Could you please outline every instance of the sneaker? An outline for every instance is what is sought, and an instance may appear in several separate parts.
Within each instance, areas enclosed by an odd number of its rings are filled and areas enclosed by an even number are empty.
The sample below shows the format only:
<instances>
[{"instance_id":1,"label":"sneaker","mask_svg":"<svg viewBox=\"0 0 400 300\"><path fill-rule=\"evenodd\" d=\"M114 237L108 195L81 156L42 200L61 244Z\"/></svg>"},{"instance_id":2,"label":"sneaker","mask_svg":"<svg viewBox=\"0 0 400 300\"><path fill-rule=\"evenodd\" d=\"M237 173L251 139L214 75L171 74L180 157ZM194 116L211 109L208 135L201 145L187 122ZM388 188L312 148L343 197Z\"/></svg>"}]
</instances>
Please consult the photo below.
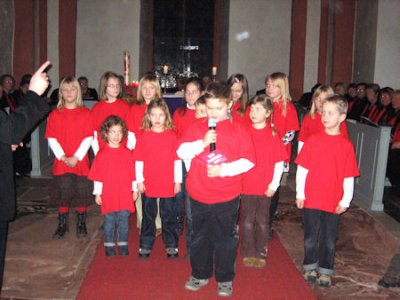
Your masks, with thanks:
<instances>
[{"instance_id":1,"label":"sneaker","mask_svg":"<svg viewBox=\"0 0 400 300\"><path fill-rule=\"evenodd\" d=\"M107 246L109 247L105 247L105 255L108 256L114 256L116 255L116 251L114 246Z\"/></svg>"},{"instance_id":2,"label":"sneaker","mask_svg":"<svg viewBox=\"0 0 400 300\"><path fill-rule=\"evenodd\" d=\"M204 286L208 284L209 280L207 279L198 279L192 276L191 275L189 279L185 284L185 289L193 291L197 291L200 289Z\"/></svg>"},{"instance_id":3,"label":"sneaker","mask_svg":"<svg viewBox=\"0 0 400 300\"><path fill-rule=\"evenodd\" d=\"M218 282L218 296L230 297L232 294L232 281L228 282Z\"/></svg>"},{"instance_id":4,"label":"sneaker","mask_svg":"<svg viewBox=\"0 0 400 300\"><path fill-rule=\"evenodd\" d=\"M148 259L151 253L151 249L141 248L139 250L139 258L144 259Z\"/></svg>"},{"instance_id":5,"label":"sneaker","mask_svg":"<svg viewBox=\"0 0 400 300\"><path fill-rule=\"evenodd\" d=\"M310 271L305 271L303 275L304 279L308 282L312 283L316 282L318 275L318 274L316 270L308 270Z\"/></svg>"},{"instance_id":6,"label":"sneaker","mask_svg":"<svg viewBox=\"0 0 400 300\"><path fill-rule=\"evenodd\" d=\"M167 248L166 250L167 254L167 258L171 259L178 258L179 254L178 253L178 248Z\"/></svg>"},{"instance_id":7,"label":"sneaker","mask_svg":"<svg viewBox=\"0 0 400 300\"><path fill-rule=\"evenodd\" d=\"M243 260L243 265L247 267L253 267L256 260L256 258L254 257L244 257Z\"/></svg>"},{"instance_id":8,"label":"sneaker","mask_svg":"<svg viewBox=\"0 0 400 300\"><path fill-rule=\"evenodd\" d=\"M128 246L119 246L118 249L118 254L121 256L127 256L129 255L129 251Z\"/></svg>"},{"instance_id":9,"label":"sneaker","mask_svg":"<svg viewBox=\"0 0 400 300\"><path fill-rule=\"evenodd\" d=\"M260 269L265 268L266 264L266 260L263 258L257 258L254 263L254 267Z\"/></svg>"},{"instance_id":10,"label":"sneaker","mask_svg":"<svg viewBox=\"0 0 400 300\"><path fill-rule=\"evenodd\" d=\"M322 274L317 278L317 282L319 286L324 287L330 287L331 285L331 276L323 274Z\"/></svg>"}]
</instances>

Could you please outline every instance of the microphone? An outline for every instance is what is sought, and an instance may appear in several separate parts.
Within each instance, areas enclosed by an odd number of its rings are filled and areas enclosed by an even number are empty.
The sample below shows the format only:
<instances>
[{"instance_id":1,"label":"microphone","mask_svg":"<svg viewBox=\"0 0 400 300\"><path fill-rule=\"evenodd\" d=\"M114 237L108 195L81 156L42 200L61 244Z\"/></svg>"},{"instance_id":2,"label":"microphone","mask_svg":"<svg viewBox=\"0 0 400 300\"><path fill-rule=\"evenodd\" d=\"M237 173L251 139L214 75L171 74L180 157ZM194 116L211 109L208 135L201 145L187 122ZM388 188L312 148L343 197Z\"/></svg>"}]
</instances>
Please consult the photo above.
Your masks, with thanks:
<instances>
[{"instance_id":1,"label":"microphone","mask_svg":"<svg viewBox=\"0 0 400 300\"><path fill-rule=\"evenodd\" d=\"M208 124L209 130L215 130L216 128L216 122L213 118L209 118L208 120ZM210 146L210 152L215 151L216 149L216 143L211 143Z\"/></svg>"}]
</instances>

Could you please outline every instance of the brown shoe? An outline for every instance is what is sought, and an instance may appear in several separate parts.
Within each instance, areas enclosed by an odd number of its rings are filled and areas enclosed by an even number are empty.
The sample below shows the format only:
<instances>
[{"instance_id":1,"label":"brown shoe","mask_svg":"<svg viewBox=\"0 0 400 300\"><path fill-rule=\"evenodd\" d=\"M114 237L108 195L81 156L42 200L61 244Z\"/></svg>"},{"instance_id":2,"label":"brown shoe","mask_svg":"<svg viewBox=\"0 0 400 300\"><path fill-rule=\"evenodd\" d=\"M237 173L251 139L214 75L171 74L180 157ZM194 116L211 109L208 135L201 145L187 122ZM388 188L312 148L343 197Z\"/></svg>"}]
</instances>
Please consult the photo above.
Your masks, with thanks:
<instances>
[{"instance_id":1,"label":"brown shoe","mask_svg":"<svg viewBox=\"0 0 400 300\"><path fill-rule=\"evenodd\" d=\"M247 267L253 267L256 260L256 258L254 257L247 257L243 258L243 265Z\"/></svg>"},{"instance_id":2,"label":"brown shoe","mask_svg":"<svg viewBox=\"0 0 400 300\"><path fill-rule=\"evenodd\" d=\"M254 263L254 267L257 268L261 269L264 268L265 268L266 264L266 260L262 258L258 258Z\"/></svg>"}]
</instances>

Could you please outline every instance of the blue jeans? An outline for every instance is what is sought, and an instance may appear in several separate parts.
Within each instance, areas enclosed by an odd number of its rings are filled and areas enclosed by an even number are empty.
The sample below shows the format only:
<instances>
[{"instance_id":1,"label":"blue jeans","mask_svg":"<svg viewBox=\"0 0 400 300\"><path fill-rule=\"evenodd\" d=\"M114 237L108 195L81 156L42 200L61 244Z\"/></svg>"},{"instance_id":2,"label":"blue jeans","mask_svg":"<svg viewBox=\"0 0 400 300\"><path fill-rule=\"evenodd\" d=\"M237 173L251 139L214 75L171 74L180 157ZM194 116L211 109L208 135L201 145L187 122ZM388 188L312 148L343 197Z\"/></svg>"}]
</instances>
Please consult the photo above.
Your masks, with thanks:
<instances>
[{"instance_id":1,"label":"blue jeans","mask_svg":"<svg viewBox=\"0 0 400 300\"><path fill-rule=\"evenodd\" d=\"M104 247L115 247L115 228L117 231L117 242L118 246L128 246L129 219L130 213L127 209L115 212L111 212L104 215Z\"/></svg>"},{"instance_id":2,"label":"blue jeans","mask_svg":"<svg viewBox=\"0 0 400 300\"><path fill-rule=\"evenodd\" d=\"M177 248L178 246L177 214L176 209L176 201L174 196L169 198L160 198L160 215L162 223L162 235L166 248ZM144 194L142 194L142 205L143 217L141 229L140 244L140 248L147 249L152 249L155 240L156 234L155 220L157 213L157 198L148 197Z\"/></svg>"},{"instance_id":3,"label":"blue jeans","mask_svg":"<svg viewBox=\"0 0 400 300\"><path fill-rule=\"evenodd\" d=\"M307 271L315 269L321 274L328 275L332 275L334 267L334 261L337 232L340 218L340 215L314 209L304 209L304 252L303 269Z\"/></svg>"},{"instance_id":4,"label":"blue jeans","mask_svg":"<svg viewBox=\"0 0 400 300\"><path fill-rule=\"evenodd\" d=\"M192 218L190 199L190 198L187 192L185 182L186 184L187 172L186 167L183 161L182 163L183 181L181 186L182 186L181 192L176 195L178 216L183 215L185 210L186 216L187 231L186 236L186 248L189 253L190 249L193 231Z\"/></svg>"},{"instance_id":5,"label":"blue jeans","mask_svg":"<svg viewBox=\"0 0 400 300\"><path fill-rule=\"evenodd\" d=\"M192 271L192 276L198 279L207 279L211 277L213 273L213 266L215 261L215 275L217 282L226 282L233 281L235 273L235 264L237 253L238 236L237 229L237 223L239 203L239 196L227 202L215 204L205 204L192 199L193 237L190 256Z\"/></svg>"}]
</instances>

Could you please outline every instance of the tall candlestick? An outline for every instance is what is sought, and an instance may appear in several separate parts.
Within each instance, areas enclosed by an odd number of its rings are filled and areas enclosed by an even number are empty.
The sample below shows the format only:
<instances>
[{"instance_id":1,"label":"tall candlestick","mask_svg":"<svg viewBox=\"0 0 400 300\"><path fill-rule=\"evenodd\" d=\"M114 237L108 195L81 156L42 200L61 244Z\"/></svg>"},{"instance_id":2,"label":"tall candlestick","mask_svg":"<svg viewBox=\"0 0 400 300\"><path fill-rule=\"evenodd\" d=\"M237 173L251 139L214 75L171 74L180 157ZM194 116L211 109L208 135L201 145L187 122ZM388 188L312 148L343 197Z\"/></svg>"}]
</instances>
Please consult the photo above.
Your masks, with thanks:
<instances>
[{"instance_id":1,"label":"tall candlestick","mask_svg":"<svg viewBox=\"0 0 400 300\"><path fill-rule=\"evenodd\" d=\"M217 68L218 67L214 66L212 68L212 74L214 77L217 73Z\"/></svg>"},{"instance_id":2,"label":"tall candlestick","mask_svg":"<svg viewBox=\"0 0 400 300\"><path fill-rule=\"evenodd\" d=\"M124 81L125 85L129 85L130 83L130 55L129 51L124 51Z\"/></svg>"},{"instance_id":3,"label":"tall candlestick","mask_svg":"<svg viewBox=\"0 0 400 300\"><path fill-rule=\"evenodd\" d=\"M163 74L168 74L168 65L164 65L163 68Z\"/></svg>"}]
</instances>

